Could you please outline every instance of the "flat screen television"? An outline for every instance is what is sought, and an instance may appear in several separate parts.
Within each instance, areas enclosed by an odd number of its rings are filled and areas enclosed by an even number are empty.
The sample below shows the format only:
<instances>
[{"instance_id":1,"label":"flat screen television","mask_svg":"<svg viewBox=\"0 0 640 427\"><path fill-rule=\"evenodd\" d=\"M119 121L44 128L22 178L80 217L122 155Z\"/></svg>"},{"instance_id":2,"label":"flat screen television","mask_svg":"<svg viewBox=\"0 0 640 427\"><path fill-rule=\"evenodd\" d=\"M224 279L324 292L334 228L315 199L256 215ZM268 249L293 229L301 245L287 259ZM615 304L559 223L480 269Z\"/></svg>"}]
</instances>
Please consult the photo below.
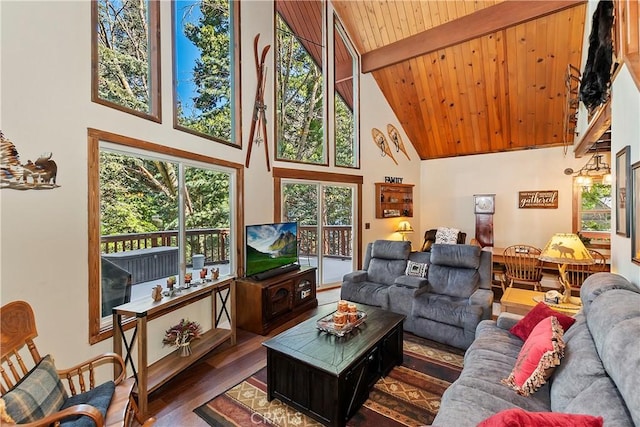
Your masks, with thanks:
<instances>
[{"instance_id":1,"label":"flat screen television","mask_svg":"<svg viewBox=\"0 0 640 427\"><path fill-rule=\"evenodd\" d=\"M245 253L245 276L250 277L262 274L268 274L269 271L276 273L280 270L289 266L297 267L298 255L297 228L297 222L284 222L282 223L277 223L253 225L247 225L245 239L246 244Z\"/></svg>"}]
</instances>

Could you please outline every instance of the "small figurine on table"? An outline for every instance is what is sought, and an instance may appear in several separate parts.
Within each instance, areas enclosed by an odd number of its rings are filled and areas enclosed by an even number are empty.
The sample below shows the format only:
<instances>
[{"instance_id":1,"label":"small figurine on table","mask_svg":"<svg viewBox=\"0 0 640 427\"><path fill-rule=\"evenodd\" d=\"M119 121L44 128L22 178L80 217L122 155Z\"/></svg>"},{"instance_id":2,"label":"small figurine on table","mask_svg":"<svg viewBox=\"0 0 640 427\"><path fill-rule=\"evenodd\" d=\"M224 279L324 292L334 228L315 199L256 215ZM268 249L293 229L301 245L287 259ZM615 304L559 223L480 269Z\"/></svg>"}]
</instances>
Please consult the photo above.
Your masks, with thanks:
<instances>
[{"instance_id":1,"label":"small figurine on table","mask_svg":"<svg viewBox=\"0 0 640 427\"><path fill-rule=\"evenodd\" d=\"M212 268L211 271L211 278L214 280L218 279L219 275L219 268Z\"/></svg>"},{"instance_id":2,"label":"small figurine on table","mask_svg":"<svg viewBox=\"0 0 640 427\"><path fill-rule=\"evenodd\" d=\"M160 285L158 285L153 288L152 289L152 299L155 301L160 301L162 298L162 286Z\"/></svg>"}]
</instances>

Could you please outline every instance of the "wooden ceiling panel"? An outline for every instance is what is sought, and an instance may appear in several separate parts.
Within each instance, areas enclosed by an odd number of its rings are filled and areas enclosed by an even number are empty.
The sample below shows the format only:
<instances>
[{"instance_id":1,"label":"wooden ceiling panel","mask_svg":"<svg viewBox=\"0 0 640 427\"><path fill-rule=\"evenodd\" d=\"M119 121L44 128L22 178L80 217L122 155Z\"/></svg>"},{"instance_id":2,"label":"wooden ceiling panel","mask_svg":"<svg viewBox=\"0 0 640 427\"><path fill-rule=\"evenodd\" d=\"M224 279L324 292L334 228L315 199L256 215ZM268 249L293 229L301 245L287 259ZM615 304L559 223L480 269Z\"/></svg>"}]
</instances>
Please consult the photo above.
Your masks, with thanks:
<instances>
[{"instance_id":1,"label":"wooden ceiling panel","mask_svg":"<svg viewBox=\"0 0 640 427\"><path fill-rule=\"evenodd\" d=\"M584 2L573 0L542 3L534 1L359 1L342 0L334 2L335 8L361 55L376 51L378 64L385 48L397 57L397 51L388 50L391 43L411 41L415 43L430 30L444 24L453 25L463 16L465 24L473 21L476 12L481 11L483 35L449 45L444 40L441 48L372 70L373 75L419 155L421 159L438 158L563 144L564 83L565 73L568 63L580 68L582 42L586 9ZM513 24L509 25L509 17L493 15L490 8L497 6L496 11L513 11ZM487 33L487 19L496 21L495 31ZM523 12L523 8L536 9L535 13ZM448 34L440 31L437 37L446 38ZM406 51L416 51L415 46Z\"/></svg>"}]
</instances>

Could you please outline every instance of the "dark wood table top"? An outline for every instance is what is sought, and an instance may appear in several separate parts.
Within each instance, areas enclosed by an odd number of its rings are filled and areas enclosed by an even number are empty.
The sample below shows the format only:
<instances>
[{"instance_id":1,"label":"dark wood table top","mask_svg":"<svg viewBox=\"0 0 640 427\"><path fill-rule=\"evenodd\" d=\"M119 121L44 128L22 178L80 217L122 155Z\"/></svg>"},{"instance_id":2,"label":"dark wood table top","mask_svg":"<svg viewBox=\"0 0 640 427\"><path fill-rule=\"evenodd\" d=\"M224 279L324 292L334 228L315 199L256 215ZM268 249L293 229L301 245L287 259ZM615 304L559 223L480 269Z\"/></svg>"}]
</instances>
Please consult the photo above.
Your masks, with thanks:
<instances>
[{"instance_id":1,"label":"dark wood table top","mask_svg":"<svg viewBox=\"0 0 640 427\"><path fill-rule=\"evenodd\" d=\"M340 337L318 330L316 326L316 321L336 310L336 305L331 304L325 307L320 307L318 315L264 342L264 346L306 363L325 372L338 376L348 368L352 363L377 344L384 336L402 323L406 316L366 305L356 304L359 310L364 311L367 315L367 319L360 326L344 336Z\"/></svg>"}]
</instances>

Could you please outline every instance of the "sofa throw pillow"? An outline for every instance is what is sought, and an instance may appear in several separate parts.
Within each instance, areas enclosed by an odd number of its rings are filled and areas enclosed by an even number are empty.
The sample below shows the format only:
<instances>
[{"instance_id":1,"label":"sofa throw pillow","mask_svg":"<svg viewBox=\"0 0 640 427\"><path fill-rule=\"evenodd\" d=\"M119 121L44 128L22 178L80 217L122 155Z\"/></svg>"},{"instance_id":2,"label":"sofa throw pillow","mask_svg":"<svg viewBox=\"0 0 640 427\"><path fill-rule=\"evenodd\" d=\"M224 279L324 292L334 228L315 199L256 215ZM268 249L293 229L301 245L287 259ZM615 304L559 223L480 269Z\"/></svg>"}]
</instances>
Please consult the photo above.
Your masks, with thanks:
<instances>
[{"instance_id":1,"label":"sofa throw pillow","mask_svg":"<svg viewBox=\"0 0 640 427\"><path fill-rule=\"evenodd\" d=\"M533 328L543 319L550 316L555 316L558 320L564 331L567 331L571 325L575 322L574 318L552 309L543 302L540 302L515 325L509 330L512 334L517 336L524 341L526 341Z\"/></svg>"},{"instance_id":2,"label":"sofa throw pillow","mask_svg":"<svg viewBox=\"0 0 640 427\"><path fill-rule=\"evenodd\" d=\"M563 329L555 316L550 316L539 322L526 340L520 351L513 369L508 378L502 380L502 383L511 387L520 395L527 396L539 389L547 380L564 355Z\"/></svg>"},{"instance_id":3,"label":"sofa throw pillow","mask_svg":"<svg viewBox=\"0 0 640 427\"><path fill-rule=\"evenodd\" d=\"M0 416L6 423L9 417L17 424L29 423L56 412L63 406L68 394L59 378L53 361L50 355L46 355L41 361L8 392L2 396L0 407L4 406L4 412Z\"/></svg>"},{"instance_id":4,"label":"sofa throw pillow","mask_svg":"<svg viewBox=\"0 0 640 427\"><path fill-rule=\"evenodd\" d=\"M519 408L514 408L502 411L490 417L478 424L478 427L516 427L525 426L548 427L566 426L579 427L603 427L603 417L580 414L576 414L552 412L529 412Z\"/></svg>"},{"instance_id":5,"label":"sofa throw pillow","mask_svg":"<svg viewBox=\"0 0 640 427\"><path fill-rule=\"evenodd\" d=\"M428 269L429 265L425 263L420 263L411 261L407 261L407 266L405 271L405 275L412 276L423 277L423 278L427 277Z\"/></svg>"},{"instance_id":6,"label":"sofa throw pillow","mask_svg":"<svg viewBox=\"0 0 640 427\"><path fill-rule=\"evenodd\" d=\"M435 241L436 244L456 244L458 239L459 229L443 227L438 227L437 229Z\"/></svg>"}]
</instances>

